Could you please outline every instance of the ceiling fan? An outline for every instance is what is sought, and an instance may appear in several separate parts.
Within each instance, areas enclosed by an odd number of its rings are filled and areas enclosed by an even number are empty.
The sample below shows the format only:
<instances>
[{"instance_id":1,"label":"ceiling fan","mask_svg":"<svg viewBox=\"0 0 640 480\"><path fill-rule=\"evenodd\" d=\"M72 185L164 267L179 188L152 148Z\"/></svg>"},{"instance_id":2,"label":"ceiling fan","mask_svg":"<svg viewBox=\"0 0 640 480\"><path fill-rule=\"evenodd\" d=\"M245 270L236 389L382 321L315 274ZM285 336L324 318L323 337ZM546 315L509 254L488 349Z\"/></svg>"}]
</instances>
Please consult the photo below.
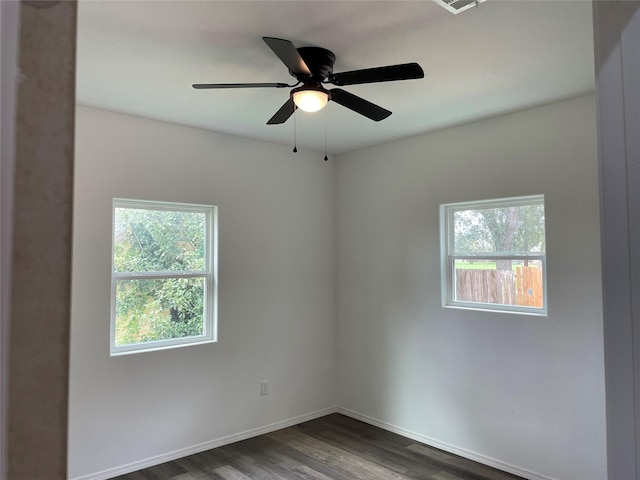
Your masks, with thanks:
<instances>
[{"instance_id":1,"label":"ceiling fan","mask_svg":"<svg viewBox=\"0 0 640 480\"><path fill-rule=\"evenodd\" d=\"M287 121L297 108L311 112L320 110L331 100L374 121L379 121L388 117L392 112L339 88L325 89L323 83L339 86L424 78L424 72L418 63L410 63L350 71L333 74L333 67L335 60L335 53L320 47L304 47L296 48L290 40L268 37L262 39L286 66L290 74L297 79L297 83L290 85L286 83L256 83L192 84L193 88L198 89L263 88L292 88L289 98L269 120L268 125L281 124Z\"/></svg>"}]
</instances>

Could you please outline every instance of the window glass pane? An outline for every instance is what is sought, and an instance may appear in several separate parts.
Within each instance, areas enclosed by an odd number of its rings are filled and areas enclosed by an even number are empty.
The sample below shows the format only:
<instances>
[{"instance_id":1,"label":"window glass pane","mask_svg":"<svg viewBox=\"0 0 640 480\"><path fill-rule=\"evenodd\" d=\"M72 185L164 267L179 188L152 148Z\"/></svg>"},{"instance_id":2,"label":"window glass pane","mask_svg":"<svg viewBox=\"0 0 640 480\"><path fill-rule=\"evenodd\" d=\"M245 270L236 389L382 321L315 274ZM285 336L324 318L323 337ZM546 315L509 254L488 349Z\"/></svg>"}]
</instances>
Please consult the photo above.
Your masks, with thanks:
<instances>
[{"instance_id":1,"label":"window glass pane","mask_svg":"<svg viewBox=\"0 0 640 480\"><path fill-rule=\"evenodd\" d=\"M538 260L508 260L482 259L466 260L454 259L455 283L455 301L481 303L500 305L512 305L539 308L543 309L543 281L542 262Z\"/></svg>"},{"instance_id":2,"label":"window glass pane","mask_svg":"<svg viewBox=\"0 0 640 480\"><path fill-rule=\"evenodd\" d=\"M124 208L116 207L114 217L114 253L113 266L115 272L144 272L205 270L205 214L198 212L183 212L167 210L150 210L138 208Z\"/></svg>"},{"instance_id":3,"label":"window glass pane","mask_svg":"<svg viewBox=\"0 0 640 480\"><path fill-rule=\"evenodd\" d=\"M115 347L119 347L127 345L172 339L204 335L203 321L204 277L196 278L145 279L137 280L116 280Z\"/></svg>"},{"instance_id":4,"label":"window glass pane","mask_svg":"<svg viewBox=\"0 0 640 480\"><path fill-rule=\"evenodd\" d=\"M461 210L455 210L453 215L454 231L454 253L485 253L492 252L501 253L534 252L539 253L545 251L544 219L544 204L532 204L531 205L509 206L498 208L485 208Z\"/></svg>"}]
</instances>

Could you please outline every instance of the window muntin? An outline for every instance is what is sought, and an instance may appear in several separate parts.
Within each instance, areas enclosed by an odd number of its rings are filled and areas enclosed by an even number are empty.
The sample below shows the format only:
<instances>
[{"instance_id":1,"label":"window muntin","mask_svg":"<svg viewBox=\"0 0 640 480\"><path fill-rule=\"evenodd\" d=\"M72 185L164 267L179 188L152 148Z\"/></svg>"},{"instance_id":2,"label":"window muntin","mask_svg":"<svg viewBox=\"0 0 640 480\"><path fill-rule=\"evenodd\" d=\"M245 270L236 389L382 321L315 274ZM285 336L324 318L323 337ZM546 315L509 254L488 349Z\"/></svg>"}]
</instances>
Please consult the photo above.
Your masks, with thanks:
<instances>
[{"instance_id":1,"label":"window muntin","mask_svg":"<svg viewBox=\"0 0 640 480\"><path fill-rule=\"evenodd\" d=\"M504 199L441 205L441 214L443 293L443 306L493 310L546 315L546 268L544 214L544 197L539 195Z\"/></svg>"},{"instance_id":2,"label":"window muntin","mask_svg":"<svg viewBox=\"0 0 640 480\"><path fill-rule=\"evenodd\" d=\"M208 206L113 199L113 229L111 307L111 354L115 355L215 341L216 299L216 208Z\"/></svg>"}]
</instances>

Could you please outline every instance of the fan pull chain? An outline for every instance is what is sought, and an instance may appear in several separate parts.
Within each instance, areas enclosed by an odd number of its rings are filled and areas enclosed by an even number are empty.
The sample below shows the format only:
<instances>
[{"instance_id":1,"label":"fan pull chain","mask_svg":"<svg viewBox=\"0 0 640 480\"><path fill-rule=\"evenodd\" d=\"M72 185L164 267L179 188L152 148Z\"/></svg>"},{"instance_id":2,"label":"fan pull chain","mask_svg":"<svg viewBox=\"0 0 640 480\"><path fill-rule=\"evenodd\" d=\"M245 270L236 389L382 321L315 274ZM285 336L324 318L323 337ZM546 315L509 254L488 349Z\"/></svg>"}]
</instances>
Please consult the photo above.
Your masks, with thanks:
<instances>
[{"instance_id":1,"label":"fan pull chain","mask_svg":"<svg viewBox=\"0 0 640 480\"><path fill-rule=\"evenodd\" d=\"M324 146L324 161L328 161L327 150L327 123L328 125L327 118L327 111L326 107L324 112L325 128L325 136L324 141L325 139Z\"/></svg>"},{"instance_id":2,"label":"fan pull chain","mask_svg":"<svg viewBox=\"0 0 640 480\"><path fill-rule=\"evenodd\" d=\"M297 153L297 134L296 115L296 107L294 106L293 118L294 122L294 144L293 153Z\"/></svg>"}]
</instances>

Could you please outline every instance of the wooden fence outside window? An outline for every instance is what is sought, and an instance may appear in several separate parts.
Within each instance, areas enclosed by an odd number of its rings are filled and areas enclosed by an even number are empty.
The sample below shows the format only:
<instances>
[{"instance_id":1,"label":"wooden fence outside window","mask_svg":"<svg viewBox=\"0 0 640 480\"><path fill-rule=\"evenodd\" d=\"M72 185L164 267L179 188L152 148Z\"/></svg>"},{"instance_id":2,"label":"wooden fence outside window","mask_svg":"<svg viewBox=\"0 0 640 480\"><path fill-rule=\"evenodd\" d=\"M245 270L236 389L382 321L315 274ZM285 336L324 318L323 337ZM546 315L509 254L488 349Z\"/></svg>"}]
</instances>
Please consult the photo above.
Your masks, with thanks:
<instances>
[{"instance_id":1,"label":"wooden fence outside window","mask_svg":"<svg viewBox=\"0 0 640 480\"><path fill-rule=\"evenodd\" d=\"M538 267L525 267L519 266L512 270L480 269L456 269L456 300L481 303L489 303L505 305L513 305L543 308L543 292L542 269Z\"/></svg>"}]
</instances>

